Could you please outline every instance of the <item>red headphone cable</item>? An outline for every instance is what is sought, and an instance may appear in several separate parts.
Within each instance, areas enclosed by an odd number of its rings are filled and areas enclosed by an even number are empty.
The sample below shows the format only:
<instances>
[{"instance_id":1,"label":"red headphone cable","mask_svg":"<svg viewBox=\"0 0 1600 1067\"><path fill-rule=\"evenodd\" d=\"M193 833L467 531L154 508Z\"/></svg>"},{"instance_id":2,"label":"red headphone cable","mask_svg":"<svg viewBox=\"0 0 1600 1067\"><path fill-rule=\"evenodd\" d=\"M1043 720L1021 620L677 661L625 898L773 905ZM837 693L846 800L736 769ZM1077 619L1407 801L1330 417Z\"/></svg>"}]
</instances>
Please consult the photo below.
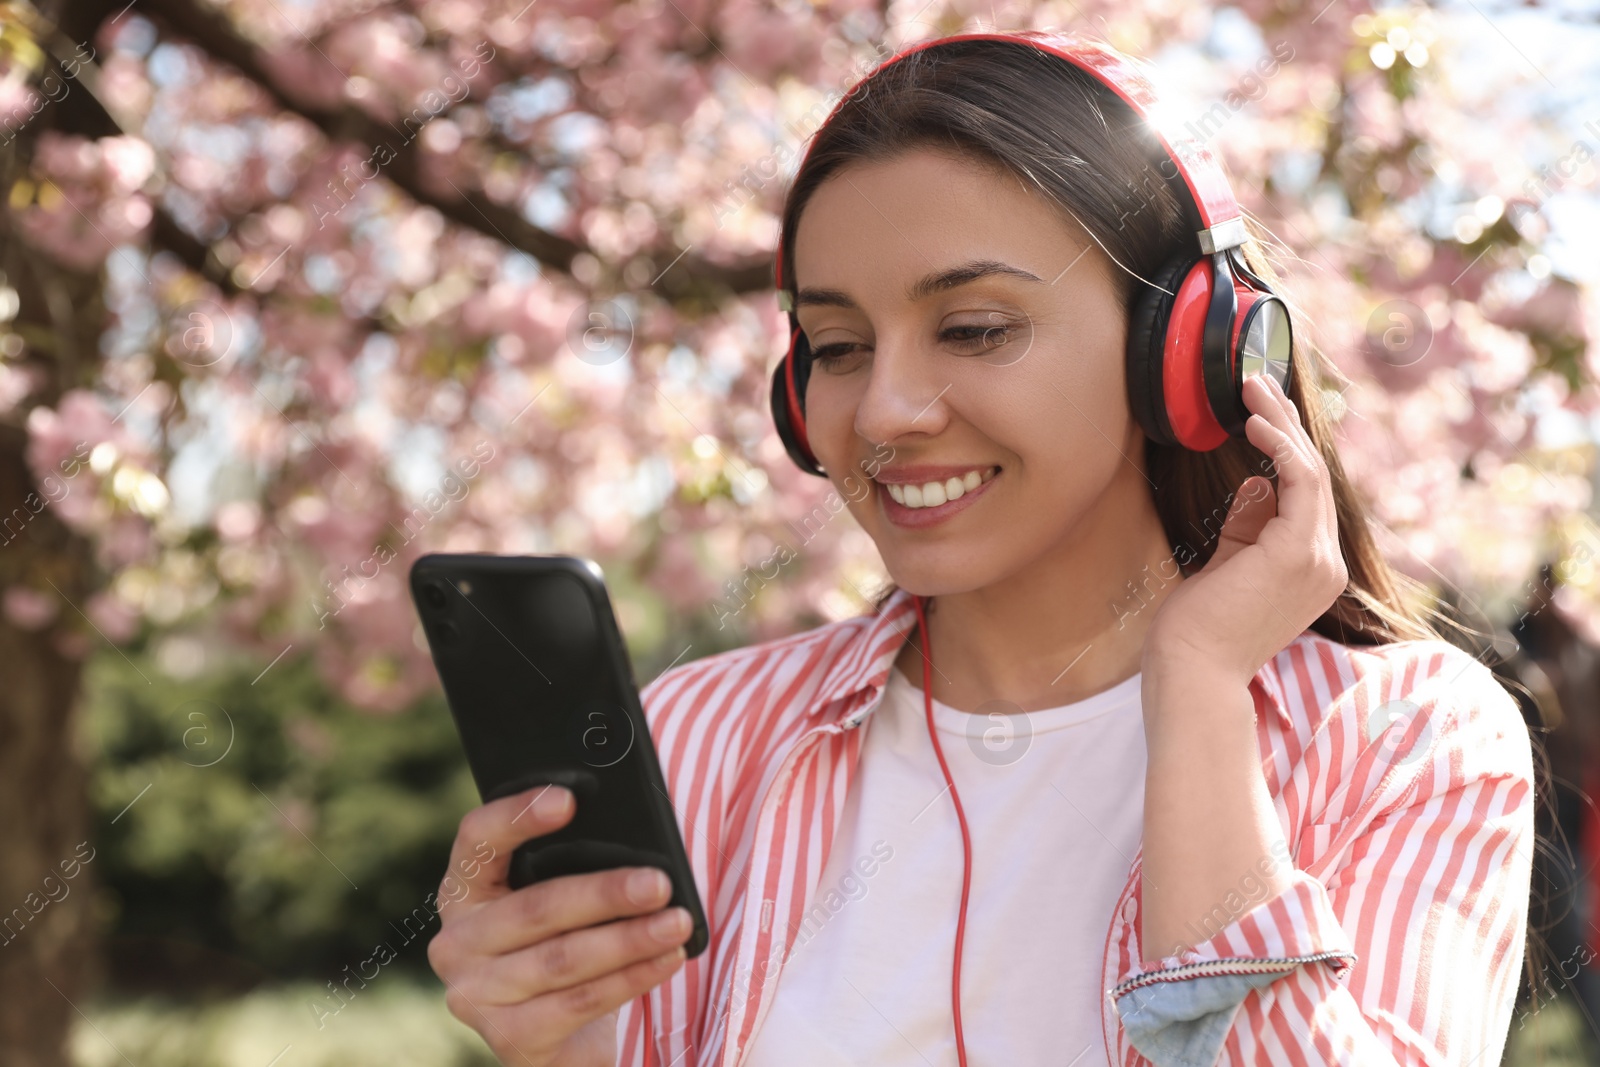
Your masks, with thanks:
<instances>
[{"instance_id":1,"label":"red headphone cable","mask_svg":"<svg viewBox=\"0 0 1600 1067\"><path fill-rule=\"evenodd\" d=\"M951 794L962 835L964 865L952 974L952 1005L959 1066L967 1067L961 1010L960 977L964 932L972 869L970 835L962 806L935 730L931 692L931 658L930 641L924 610L924 597L914 596L913 601L917 615L923 659L923 686L927 725L936 756Z\"/></svg>"},{"instance_id":2,"label":"red headphone cable","mask_svg":"<svg viewBox=\"0 0 1600 1067\"><path fill-rule=\"evenodd\" d=\"M952 971L952 1007L959 1066L967 1067L967 1061L961 1012L960 977L965 925L971 878L971 840L963 809L934 727L931 691L931 645L924 610L924 598L914 595L913 600L917 615L923 659L923 687L927 725L936 756L951 794L961 831L963 847L963 875ZM645 1042L645 1063L648 1067L654 1060L653 1024L650 997L647 992L643 997Z\"/></svg>"},{"instance_id":3,"label":"red headphone cable","mask_svg":"<svg viewBox=\"0 0 1600 1067\"><path fill-rule=\"evenodd\" d=\"M650 998L650 993L646 992L643 996L644 1026L644 1067L649 1067L655 1061L654 1050L655 1041Z\"/></svg>"}]
</instances>

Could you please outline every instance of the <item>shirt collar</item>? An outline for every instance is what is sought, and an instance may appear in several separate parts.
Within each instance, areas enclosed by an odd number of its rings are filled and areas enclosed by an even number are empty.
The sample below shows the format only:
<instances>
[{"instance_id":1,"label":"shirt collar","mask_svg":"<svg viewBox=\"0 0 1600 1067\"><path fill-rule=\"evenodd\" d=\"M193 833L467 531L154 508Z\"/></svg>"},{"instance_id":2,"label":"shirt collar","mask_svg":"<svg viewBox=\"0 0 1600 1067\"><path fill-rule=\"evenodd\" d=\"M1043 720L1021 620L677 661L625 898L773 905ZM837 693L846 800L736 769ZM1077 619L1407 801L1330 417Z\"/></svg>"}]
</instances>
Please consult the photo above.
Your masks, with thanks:
<instances>
[{"instance_id":1,"label":"shirt collar","mask_svg":"<svg viewBox=\"0 0 1600 1067\"><path fill-rule=\"evenodd\" d=\"M897 586L876 614L867 617L865 628L856 630L856 638L844 645L827 669L813 705L816 710L835 709L828 721L838 722L848 717L859 720L876 705L889 679L889 673L904 644L915 632L917 619L912 594ZM1249 688L1255 696L1258 712L1264 709L1273 715L1283 729L1292 729L1293 721L1288 709L1275 655L1252 678ZM868 700L851 699L864 691L871 692Z\"/></svg>"},{"instance_id":2,"label":"shirt collar","mask_svg":"<svg viewBox=\"0 0 1600 1067\"><path fill-rule=\"evenodd\" d=\"M869 690L875 700L887 684L894 661L916 628L916 614L912 594L897 586L876 614L867 617L865 627L854 631L855 637L841 648L829 666L817 693L815 708L819 710L837 706L835 720L849 714L859 706L857 701L849 699Z\"/></svg>"}]
</instances>

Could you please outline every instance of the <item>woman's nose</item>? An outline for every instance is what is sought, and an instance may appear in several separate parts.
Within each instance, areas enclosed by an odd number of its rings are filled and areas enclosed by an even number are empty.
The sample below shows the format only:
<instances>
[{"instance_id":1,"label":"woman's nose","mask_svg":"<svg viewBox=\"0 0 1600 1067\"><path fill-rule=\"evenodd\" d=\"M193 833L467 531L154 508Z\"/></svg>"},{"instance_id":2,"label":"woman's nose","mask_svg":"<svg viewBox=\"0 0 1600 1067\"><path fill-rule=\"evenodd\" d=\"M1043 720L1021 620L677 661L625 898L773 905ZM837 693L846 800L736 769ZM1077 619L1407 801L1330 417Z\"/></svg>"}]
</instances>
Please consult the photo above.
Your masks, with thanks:
<instances>
[{"instance_id":1,"label":"woman's nose","mask_svg":"<svg viewBox=\"0 0 1600 1067\"><path fill-rule=\"evenodd\" d=\"M856 412L855 431L866 439L875 442L891 442L913 431L936 435L948 422L948 410L944 402L953 383L949 379L939 380L930 371L930 353L920 350L914 342L886 340L875 346L867 383Z\"/></svg>"}]
</instances>

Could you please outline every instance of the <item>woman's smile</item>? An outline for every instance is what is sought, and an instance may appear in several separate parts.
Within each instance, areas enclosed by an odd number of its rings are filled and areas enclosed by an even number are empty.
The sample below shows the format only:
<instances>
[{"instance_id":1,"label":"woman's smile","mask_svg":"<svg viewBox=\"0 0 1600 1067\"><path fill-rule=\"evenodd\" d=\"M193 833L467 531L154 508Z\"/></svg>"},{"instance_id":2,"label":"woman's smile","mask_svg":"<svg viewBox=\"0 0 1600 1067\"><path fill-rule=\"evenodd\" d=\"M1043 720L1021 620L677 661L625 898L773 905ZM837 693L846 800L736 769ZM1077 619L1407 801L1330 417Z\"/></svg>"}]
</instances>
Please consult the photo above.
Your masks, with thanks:
<instances>
[{"instance_id":1,"label":"woman's smile","mask_svg":"<svg viewBox=\"0 0 1600 1067\"><path fill-rule=\"evenodd\" d=\"M918 529L940 522L971 506L978 497L982 496L1002 470L998 465L959 467L909 466L881 470L874 480L878 486L877 496L886 517L898 526Z\"/></svg>"}]
</instances>

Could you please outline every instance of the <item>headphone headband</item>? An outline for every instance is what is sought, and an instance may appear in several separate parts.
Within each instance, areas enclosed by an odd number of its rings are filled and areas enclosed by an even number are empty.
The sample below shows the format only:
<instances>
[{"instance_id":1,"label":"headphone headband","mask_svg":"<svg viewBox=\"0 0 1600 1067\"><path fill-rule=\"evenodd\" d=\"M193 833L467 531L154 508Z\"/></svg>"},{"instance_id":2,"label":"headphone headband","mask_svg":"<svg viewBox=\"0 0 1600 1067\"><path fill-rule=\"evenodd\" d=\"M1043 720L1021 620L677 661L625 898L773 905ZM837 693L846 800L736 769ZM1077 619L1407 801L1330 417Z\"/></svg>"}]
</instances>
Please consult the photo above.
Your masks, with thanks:
<instances>
[{"instance_id":1,"label":"headphone headband","mask_svg":"<svg viewBox=\"0 0 1600 1067\"><path fill-rule=\"evenodd\" d=\"M1209 255L1242 245L1247 237L1242 213L1223 168L1203 142L1190 138L1171 138L1149 118L1158 101L1154 88L1146 76L1125 56L1092 39L1066 31L1029 30L1006 33L978 32L935 38L910 46L881 63L858 84L864 84L898 61L925 49L957 41L992 40L1026 45L1061 58L1094 77L1124 100L1156 137L1166 157L1158 166L1165 180L1181 179L1192 215L1201 224L1195 233L1201 253ZM775 282L781 311L793 312L793 298L785 288L782 275L783 237L780 229L776 253ZM838 100L817 132L829 125L855 90ZM804 153L798 170L803 171L815 141L815 136Z\"/></svg>"}]
</instances>

